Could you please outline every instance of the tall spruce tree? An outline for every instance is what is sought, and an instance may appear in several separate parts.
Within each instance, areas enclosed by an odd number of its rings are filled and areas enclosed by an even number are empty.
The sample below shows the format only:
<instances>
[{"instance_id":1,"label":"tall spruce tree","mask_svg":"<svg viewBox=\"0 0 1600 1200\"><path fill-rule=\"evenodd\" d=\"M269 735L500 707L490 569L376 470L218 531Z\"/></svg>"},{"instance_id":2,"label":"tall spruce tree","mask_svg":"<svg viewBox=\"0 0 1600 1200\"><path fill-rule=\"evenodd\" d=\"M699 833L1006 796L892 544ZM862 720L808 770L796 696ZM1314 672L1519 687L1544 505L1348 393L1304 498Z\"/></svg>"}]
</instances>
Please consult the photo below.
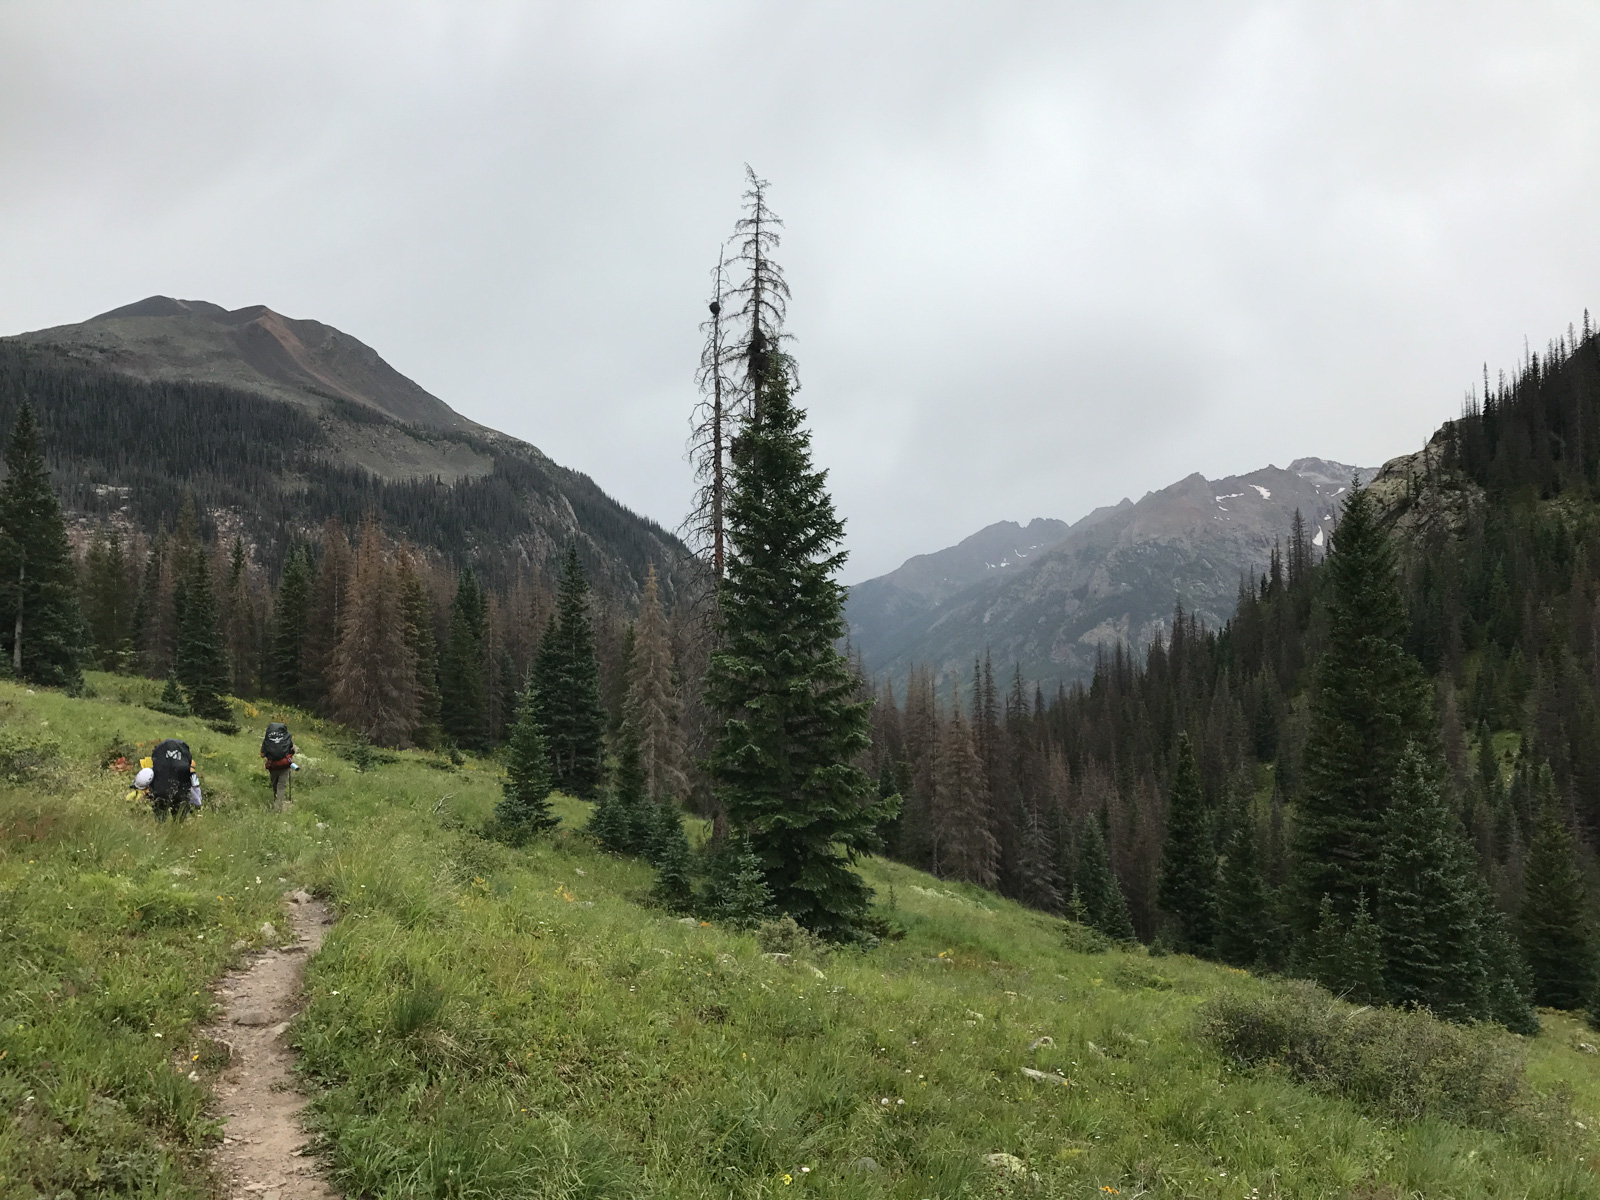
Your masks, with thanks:
<instances>
[{"instance_id":1,"label":"tall spruce tree","mask_svg":"<svg viewBox=\"0 0 1600 1200\"><path fill-rule=\"evenodd\" d=\"M218 614L212 585L210 564L204 553L198 551L188 555L188 566L183 582L183 599L175 660L175 673L190 708L196 715L209 720L229 720L232 711L223 697L231 686L231 671L218 621Z\"/></svg>"},{"instance_id":2,"label":"tall spruce tree","mask_svg":"<svg viewBox=\"0 0 1600 1200\"><path fill-rule=\"evenodd\" d=\"M451 609L449 629L441 660L441 722L446 734L462 747L475 750L487 749L489 735L488 718L486 605L474 573L470 569L460 572Z\"/></svg>"},{"instance_id":3,"label":"tall spruce tree","mask_svg":"<svg viewBox=\"0 0 1600 1200\"><path fill-rule=\"evenodd\" d=\"M934 869L942 876L993 888L996 882L999 847L990 823L983 767L970 727L961 709L960 699L952 684L952 710L942 733L936 768L931 812L934 838Z\"/></svg>"},{"instance_id":4,"label":"tall spruce tree","mask_svg":"<svg viewBox=\"0 0 1600 1200\"><path fill-rule=\"evenodd\" d=\"M1488 982L1480 928L1475 862L1459 820L1443 797L1435 764L1412 746L1402 760L1393 802L1384 820L1376 910L1383 946L1385 991L1391 1003L1427 1008L1446 1019L1467 1020L1486 1017Z\"/></svg>"},{"instance_id":5,"label":"tall spruce tree","mask_svg":"<svg viewBox=\"0 0 1600 1200\"><path fill-rule=\"evenodd\" d=\"M1296 920L1302 934L1313 928L1321 898L1327 895L1342 922L1351 921L1360 895L1376 896L1381 830L1400 776L1400 764L1410 742L1431 747L1434 739L1433 691L1417 660L1405 648L1407 624L1392 548L1366 491L1355 487L1345 502L1326 565L1326 648L1316 666L1303 768L1303 796L1297 828L1294 891Z\"/></svg>"},{"instance_id":6,"label":"tall spruce tree","mask_svg":"<svg viewBox=\"0 0 1600 1200\"><path fill-rule=\"evenodd\" d=\"M587 588L575 542L568 547L554 613L538 648L534 671L540 718L551 756L553 783L557 790L585 799L595 799L602 781L606 715L601 696L598 662Z\"/></svg>"},{"instance_id":7,"label":"tall spruce tree","mask_svg":"<svg viewBox=\"0 0 1600 1200\"><path fill-rule=\"evenodd\" d=\"M1176 922L1178 949L1200 955L1211 953L1216 931L1217 867L1214 821L1207 806L1193 749L1186 734L1179 734L1158 883L1159 904Z\"/></svg>"},{"instance_id":8,"label":"tall spruce tree","mask_svg":"<svg viewBox=\"0 0 1600 1200\"><path fill-rule=\"evenodd\" d=\"M74 688L80 685L84 627L78 601L75 569L61 508L49 479L32 410L25 404L18 415L5 455L7 476L0 488L0 642L13 675L44 686Z\"/></svg>"},{"instance_id":9,"label":"tall spruce tree","mask_svg":"<svg viewBox=\"0 0 1600 1200\"><path fill-rule=\"evenodd\" d=\"M1518 934L1531 977L1534 1002L1540 1005L1562 1009L1578 1009L1588 1004L1596 990L1595 948L1589 922L1587 889L1578 859L1575 841L1564 818L1552 771L1547 763L1539 768L1535 788L1536 818L1535 833L1528 850Z\"/></svg>"},{"instance_id":10,"label":"tall spruce tree","mask_svg":"<svg viewBox=\"0 0 1600 1200\"><path fill-rule=\"evenodd\" d=\"M1240 967L1251 967L1270 962L1275 958L1276 924L1272 898L1261 869L1255 820L1244 802L1237 799L1229 816L1227 837L1217 883L1217 923L1214 941L1215 952L1223 962Z\"/></svg>"},{"instance_id":11,"label":"tall spruce tree","mask_svg":"<svg viewBox=\"0 0 1600 1200\"><path fill-rule=\"evenodd\" d=\"M270 689L273 696L282 702L304 707L311 707L311 697L302 673L303 651L306 627L309 620L315 569L308 546L289 552L280 580L274 607L269 655Z\"/></svg>"},{"instance_id":12,"label":"tall spruce tree","mask_svg":"<svg viewBox=\"0 0 1600 1200\"><path fill-rule=\"evenodd\" d=\"M132 666L134 642L134 611L137 598L120 530L113 528L109 534L97 529L86 552L83 571L83 611L95 659L102 670L124 672Z\"/></svg>"},{"instance_id":13,"label":"tall spruce tree","mask_svg":"<svg viewBox=\"0 0 1600 1200\"><path fill-rule=\"evenodd\" d=\"M519 699L516 719L512 726L506 750L507 775L502 784L503 795L495 810L496 825L502 836L516 844L560 824L549 803L551 789L548 752L538 720L538 708L535 696L525 691Z\"/></svg>"},{"instance_id":14,"label":"tall spruce tree","mask_svg":"<svg viewBox=\"0 0 1600 1200\"><path fill-rule=\"evenodd\" d=\"M1060 880L1056 870L1056 851L1047 822L1017 793L1014 823L1019 832L1019 851L1014 874L1018 899L1031 907L1048 912L1060 912L1063 904Z\"/></svg>"},{"instance_id":15,"label":"tall spruce tree","mask_svg":"<svg viewBox=\"0 0 1600 1200\"><path fill-rule=\"evenodd\" d=\"M398 556L397 572L406 639L415 661L416 701L416 724L410 736L419 747L431 748L437 745L441 732L441 699L439 681L439 655L434 630L434 609L433 602L418 572L410 547L402 546Z\"/></svg>"},{"instance_id":16,"label":"tall spruce tree","mask_svg":"<svg viewBox=\"0 0 1600 1200\"><path fill-rule=\"evenodd\" d=\"M232 694L239 696L258 695L259 640L257 618L249 584L247 558L242 539L236 535L231 549L229 565L220 603L220 625L232 672L230 687Z\"/></svg>"},{"instance_id":17,"label":"tall spruce tree","mask_svg":"<svg viewBox=\"0 0 1600 1200\"><path fill-rule=\"evenodd\" d=\"M1133 941L1135 933L1124 894L1111 868L1100 822L1092 816L1084 820L1078 837L1078 856L1074 890L1089 925L1108 937L1118 941Z\"/></svg>"},{"instance_id":18,"label":"tall spruce tree","mask_svg":"<svg viewBox=\"0 0 1600 1200\"><path fill-rule=\"evenodd\" d=\"M826 473L813 468L803 411L793 403L791 363L774 345L759 353L758 406L735 451L727 515L729 548L726 579L719 593L723 641L709 661L706 695L721 722L709 763L732 824L748 836L766 871L776 907L821 936L841 941L855 937L871 894L851 865L858 854L881 849L878 827L893 815L855 759L870 745L870 703L856 700L857 680L837 646L845 632L837 573L844 561L843 528L826 490Z\"/></svg>"}]
</instances>

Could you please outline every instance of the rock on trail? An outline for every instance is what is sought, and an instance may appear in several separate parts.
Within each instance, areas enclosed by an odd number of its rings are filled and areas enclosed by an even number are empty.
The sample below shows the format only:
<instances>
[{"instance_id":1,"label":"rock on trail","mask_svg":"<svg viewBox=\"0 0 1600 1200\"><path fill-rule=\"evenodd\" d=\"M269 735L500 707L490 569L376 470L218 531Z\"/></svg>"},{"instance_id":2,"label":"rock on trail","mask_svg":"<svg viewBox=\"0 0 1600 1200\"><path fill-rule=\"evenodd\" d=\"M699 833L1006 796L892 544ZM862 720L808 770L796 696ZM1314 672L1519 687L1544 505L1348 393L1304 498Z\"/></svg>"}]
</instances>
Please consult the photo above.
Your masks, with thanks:
<instances>
[{"instance_id":1,"label":"rock on trail","mask_svg":"<svg viewBox=\"0 0 1600 1200\"><path fill-rule=\"evenodd\" d=\"M295 1087L291 1069L293 1056L282 1036L300 1006L304 964L319 948L332 917L326 906L301 890L288 896L294 941L281 949L271 949L253 957L247 969L226 975L218 990L226 1013L203 1034L229 1050L228 1061L216 1083L216 1111L226 1120L223 1145L214 1153L214 1163L229 1200L338 1200L339 1196L319 1175L314 1157L301 1155L307 1138L299 1116L308 1101Z\"/></svg>"}]
</instances>

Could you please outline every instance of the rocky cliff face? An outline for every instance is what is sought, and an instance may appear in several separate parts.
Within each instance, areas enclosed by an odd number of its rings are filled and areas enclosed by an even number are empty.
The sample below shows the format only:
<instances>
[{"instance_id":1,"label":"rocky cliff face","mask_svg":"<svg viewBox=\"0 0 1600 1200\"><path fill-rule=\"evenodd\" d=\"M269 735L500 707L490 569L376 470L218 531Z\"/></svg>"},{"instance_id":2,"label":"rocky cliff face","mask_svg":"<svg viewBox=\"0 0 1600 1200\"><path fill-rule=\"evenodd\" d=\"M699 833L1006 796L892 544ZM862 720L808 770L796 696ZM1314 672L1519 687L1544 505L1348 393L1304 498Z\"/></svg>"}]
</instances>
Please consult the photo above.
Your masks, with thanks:
<instances>
[{"instance_id":1,"label":"rocky cliff face","mask_svg":"<svg viewBox=\"0 0 1600 1200\"><path fill-rule=\"evenodd\" d=\"M847 609L851 638L869 672L901 679L914 663L928 664L941 674L970 672L973 657L989 652L1001 671L1020 663L1025 677L1046 682L1087 678L1101 649L1122 642L1141 649L1168 627L1177 604L1218 626L1232 613L1241 577L1266 569L1273 546L1285 538L1298 509L1316 548L1324 547L1341 497L1357 474L1365 483L1375 472L1317 459L1299 459L1285 469L1274 467L1211 482L1198 473L1139 500L1103 508L1071 526L1037 520L1025 529L1010 523L990 527L957 547L911 560L896 572L851 588ZM978 570L972 564L997 546L1035 542L1027 556L1016 555Z\"/></svg>"}]
</instances>

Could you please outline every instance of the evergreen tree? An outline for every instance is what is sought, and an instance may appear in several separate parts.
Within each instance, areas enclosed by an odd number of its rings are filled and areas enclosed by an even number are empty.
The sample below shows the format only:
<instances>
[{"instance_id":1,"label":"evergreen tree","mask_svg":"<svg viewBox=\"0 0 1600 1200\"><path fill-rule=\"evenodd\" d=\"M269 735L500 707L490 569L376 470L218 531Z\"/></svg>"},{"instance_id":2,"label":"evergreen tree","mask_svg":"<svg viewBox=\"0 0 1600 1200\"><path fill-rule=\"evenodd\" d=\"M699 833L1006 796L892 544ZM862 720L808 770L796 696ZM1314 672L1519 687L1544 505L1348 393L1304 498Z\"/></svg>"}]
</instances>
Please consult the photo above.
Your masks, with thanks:
<instances>
[{"instance_id":1,"label":"evergreen tree","mask_svg":"<svg viewBox=\"0 0 1600 1200\"><path fill-rule=\"evenodd\" d=\"M1344 937L1339 960L1338 992L1354 1004L1383 1004L1387 998L1384 970L1384 950L1381 932L1370 914L1365 895L1357 897L1356 913Z\"/></svg>"},{"instance_id":2,"label":"evergreen tree","mask_svg":"<svg viewBox=\"0 0 1600 1200\"><path fill-rule=\"evenodd\" d=\"M937 762L932 809L935 873L993 889L996 882L999 847L990 824L983 769L970 728L961 710L960 699L952 690L952 711L944 729Z\"/></svg>"},{"instance_id":3,"label":"evergreen tree","mask_svg":"<svg viewBox=\"0 0 1600 1200\"><path fill-rule=\"evenodd\" d=\"M250 696L258 694L257 681L258 654L256 617L250 593L246 555L242 539L236 536L232 546L226 583L221 597L220 622L226 650L232 670L230 689L233 695Z\"/></svg>"},{"instance_id":4,"label":"evergreen tree","mask_svg":"<svg viewBox=\"0 0 1600 1200\"><path fill-rule=\"evenodd\" d=\"M1246 806L1241 802L1235 805L1230 821L1224 856L1218 874L1217 897L1217 925L1214 943L1216 954L1223 962L1240 967L1253 967L1272 959L1276 932L1272 899L1261 869L1255 824Z\"/></svg>"},{"instance_id":5,"label":"evergreen tree","mask_svg":"<svg viewBox=\"0 0 1600 1200\"><path fill-rule=\"evenodd\" d=\"M303 648L314 583L314 565L308 548L302 547L289 553L280 580L274 608L269 656L270 689L274 697L283 702L310 708L312 699L302 674Z\"/></svg>"},{"instance_id":6,"label":"evergreen tree","mask_svg":"<svg viewBox=\"0 0 1600 1200\"><path fill-rule=\"evenodd\" d=\"M540 705L540 717L550 749L554 787L570 795L593 800L603 776L603 738L606 720L600 692L599 669L586 583L575 543L568 547L555 611L539 647L535 665L536 689Z\"/></svg>"},{"instance_id":7,"label":"evergreen tree","mask_svg":"<svg viewBox=\"0 0 1600 1200\"><path fill-rule=\"evenodd\" d=\"M1474 860L1458 820L1443 797L1433 766L1413 745L1402 759L1399 782L1383 828L1377 906L1383 946L1385 991L1391 1003L1424 1007L1449 1020L1465 1020L1485 1017L1487 983L1478 918L1479 910Z\"/></svg>"},{"instance_id":8,"label":"evergreen tree","mask_svg":"<svg viewBox=\"0 0 1600 1200\"><path fill-rule=\"evenodd\" d=\"M518 706L518 715L512 727L506 752L507 776L502 785L503 795L495 810L496 825L509 839L518 844L532 836L557 826L560 819L553 813L549 800L551 788L547 748L539 725L536 698L524 691Z\"/></svg>"},{"instance_id":9,"label":"evergreen tree","mask_svg":"<svg viewBox=\"0 0 1600 1200\"><path fill-rule=\"evenodd\" d=\"M300 680L305 706L326 712L334 679L333 658L344 622L349 588L354 572L354 558L348 538L340 521L329 519L323 530L320 561L314 580L306 625L301 640Z\"/></svg>"},{"instance_id":10,"label":"evergreen tree","mask_svg":"<svg viewBox=\"0 0 1600 1200\"><path fill-rule=\"evenodd\" d=\"M703 900L704 908L713 918L737 928L751 928L772 916L772 897L766 882L761 861L746 838L740 836L727 838L711 856L709 877Z\"/></svg>"},{"instance_id":11,"label":"evergreen tree","mask_svg":"<svg viewBox=\"0 0 1600 1200\"><path fill-rule=\"evenodd\" d=\"M1553 775L1547 763L1539 769L1535 791L1537 807L1535 834L1528 849L1519 926L1521 948L1530 972L1534 1000L1538 1005L1571 1010L1588 1005L1596 989L1595 952L1588 919L1588 897L1573 838L1562 815Z\"/></svg>"},{"instance_id":12,"label":"evergreen tree","mask_svg":"<svg viewBox=\"0 0 1600 1200\"><path fill-rule=\"evenodd\" d=\"M1100 823L1092 817L1084 821L1079 836L1079 849L1076 876L1073 892L1081 904L1089 925L1113 940L1120 941L1134 941L1134 930L1124 894L1111 869Z\"/></svg>"},{"instance_id":13,"label":"evergreen tree","mask_svg":"<svg viewBox=\"0 0 1600 1200\"><path fill-rule=\"evenodd\" d=\"M462 570L452 604L448 636L441 659L441 721L446 734L465 749L482 750L488 746L487 659L486 605L475 576L471 570ZM539 716L548 741L550 736L542 710Z\"/></svg>"},{"instance_id":14,"label":"evergreen tree","mask_svg":"<svg viewBox=\"0 0 1600 1200\"><path fill-rule=\"evenodd\" d=\"M49 479L31 409L25 404L19 413L5 456L7 476L0 488L0 643L14 676L44 686L75 688L81 685L80 649L84 638L73 561L61 508Z\"/></svg>"},{"instance_id":15,"label":"evergreen tree","mask_svg":"<svg viewBox=\"0 0 1600 1200\"><path fill-rule=\"evenodd\" d=\"M171 715L184 716L193 715L180 687L175 669L167 675L164 688L159 697L156 708Z\"/></svg>"},{"instance_id":16,"label":"evergreen tree","mask_svg":"<svg viewBox=\"0 0 1600 1200\"><path fill-rule=\"evenodd\" d=\"M653 902L670 911L687 912L694 907L691 853L676 804L669 803L649 805L658 820L655 834L653 861L658 873L651 895Z\"/></svg>"},{"instance_id":17,"label":"evergreen tree","mask_svg":"<svg viewBox=\"0 0 1600 1200\"><path fill-rule=\"evenodd\" d=\"M618 765L610 786L602 791L588 828L603 847L615 853L642 854L649 849L656 832L656 814L644 794L644 778L637 739L626 722L619 732L617 751Z\"/></svg>"},{"instance_id":18,"label":"evergreen tree","mask_svg":"<svg viewBox=\"0 0 1600 1200\"><path fill-rule=\"evenodd\" d=\"M398 556L398 580L406 641L414 658L416 689L415 703L416 725L410 736L417 745L429 748L437 745L441 732L441 699L439 681L439 656L434 630L433 602L418 573L409 548L403 546Z\"/></svg>"},{"instance_id":19,"label":"evergreen tree","mask_svg":"<svg viewBox=\"0 0 1600 1200\"><path fill-rule=\"evenodd\" d=\"M137 659L144 672L153 676L165 675L170 671L175 633L171 619L171 566L165 533L158 533L153 540L142 570L132 618L132 636Z\"/></svg>"},{"instance_id":20,"label":"evergreen tree","mask_svg":"<svg viewBox=\"0 0 1600 1200\"><path fill-rule=\"evenodd\" d=\"M1342 992L1344 984L1344 956L1346 929L1334 909L1331 897L1324 896L1319 905L1318 918L1310 933L1296 947L1296 964L1299 972L1337 994Z\"/></svg>"},{"instance_id":21,"label":"evergreen tree","mask_svg":"<svg viewBox=\"0 0 1600 1200\"><path fill-rule=\"evenodd\" d=\"M217 619L217 611L212 587L210 566L204 554L199 552L188 555L189 564L183 583L183 600L175 661L175 673L190 708L196 715L208 720L231 720L231 709L223 697L231 684L231 673Z\"/></svg>"},{"instance_id":22,"label":"evergreen tree","mask_svg":"<svg viewBox=\"0 0 1600 1200\"><path fill-rule=\"evenodd\" d=\"M1431 744L1433 733L1432 690L1418 662L1405 650L1406 615L1398 584L1392 548L1366 491L1354 487L1345 503L1326 565L1327 647L1317 665L1304 758L1304 799L1297 828L1295 896L1297 917L1302 933L1311 929L1320 899L1328 895L1342 921L1353 918L1359 895L1376 896L1381 831L1400 772L1401 760L1409 743Z\"/></svg>"},{"instance_id":23,"label":"evergreen tree","mask_svg":"<svg viewBox=\"0 0 1600 1200\"><path fill-rule=\"evenodd\" d=\"M613 853L626 853L631 837L631 814L619 803L614 786L604 790L596 803L585 829L602 848Z\"/></svg>"},{"instance_id":24,"label":"evergreen tree","mask_svg":"<svg viewBox=\"0 0 1600 1200\"><path fill-rule=\"evenodd\" d=\"M415 658L407 642L402 602L386 540L374 520L364 525L353 578L346 594L341 634L332 661L333 683L328 700L332 717L357 730L378 746L405 746L416 723Z\"/></svg>"},{"instance_id":25,"label":"evergreen tree","mask_svg":"<svg viewBox=\"0 0 1600 1200\"><path fill-rule=\"evenodd\" d=\"M760 353L759 403L735 451L733 485L728 500L728 575L719 593L723 641L710 660L705 694L722 723L709 761L730 820L751 839L779 908L819 935L838 940L853 938L871 892L850 865L857 854L882 848L877 829L892 813L875 797L873 783L853 762L870 745L869 703L856 700L856 679L836 644L843 638L842 590L835 577L845 558L838 546L844 531L825 488L825 473L813 469L803 412L793 404L790 363L774 346Z\"/></svg>"},{"instance_id":26,"label":"evergreen tree","mask_svg":"<svg viewBox=\"0 0 1600 1200\"><path fill-rule=\"evenodd\" d=\"M647 797L658 803L685 794L687 781L683 768L683 736L680 724L680 703L673 670L673 656L667 621L659 601L657 573L651 564L643 591L637 624L632 628L633 642L628 669L628 682L624 711L638 738Z\"/></svg>"},{"instance_id":27,"label":"evergreen tree","mask_svg":"<svg viewBox=\"0 0 1600 1200\"><path fill-rule=\"evenodd\" d=\"M1531 1003L1532 985L1528 970L1515 940L1509 919L1495 905L1487 886L1480 877L1475 880L1479 925L1486 976L1485 1005L1488 1017L1518 1034L1536 1035L1541 1027Z\"/></svg>"},{"instance_id":28,"label":"evergreen tree","mask_svg":"<svg viewBox=\"0 0 1600 1200\"><path fill-rule=\"evenodd\" d=\"M131 585L129 565L120 532L113 527L108 538L103 530L97 529L85 555L82 608L95 659L103 670L124 672L133 664L133 620L136 591Z\"/></svg>"},{"instance_id":29,"label":"evergreen tree","mask_svg":"<svg viewBox=\"0 0 1600 1200\"><path fill-rule=\"evenodd\" d=\"M1027 805L1018 792L1015 822L1020 834L1018 859L1015 872L1018 898L1031 907L1048 912L1061 912L1063 900L1055 867L1056 852L1051 842L1050 832L1036 810Z\"/></svg>"},{"instance_id":30,"label":"evergreen tree","mask_svg":"<svg viewBox=\"0 0 1600 1200\"><path fill-rule=\"evenodd\" d=\"M1176 920L1178 950L1203 955L1211 952L1216 930L1217 868L1213 822L1205 800L1193 750L1187 735L1180 733L1168 810L1157 895L1162 908Z\"/></svg>"}]
</instances>

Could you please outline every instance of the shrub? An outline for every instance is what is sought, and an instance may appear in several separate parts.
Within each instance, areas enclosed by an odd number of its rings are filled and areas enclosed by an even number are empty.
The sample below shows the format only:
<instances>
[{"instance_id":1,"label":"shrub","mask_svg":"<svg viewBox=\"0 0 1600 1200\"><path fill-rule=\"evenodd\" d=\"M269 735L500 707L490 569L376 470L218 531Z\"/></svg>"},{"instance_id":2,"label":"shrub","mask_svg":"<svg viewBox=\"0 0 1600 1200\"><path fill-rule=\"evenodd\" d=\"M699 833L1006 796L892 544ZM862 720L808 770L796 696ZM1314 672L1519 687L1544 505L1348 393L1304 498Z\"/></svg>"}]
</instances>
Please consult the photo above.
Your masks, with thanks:
<instances>
[{"instance_id":1,"label":"shrub","mask_svg":"<svg viewBox=\"0 0 1600 1200\"><path fill-rule=\"evenodd\" d=\"M1487 1129L1548 1124L1550 1099L1534 1095L1524 1079L1524 1050L1515 1038L1494 1025L1457 1025L1438 1020L1425 1011L1356 1007L1307 982L1293 980L1262 991L1225 993L1200 1008L1199 1034L1243 1065L1275 1067L1319 1091L1344 1097L1401 1120L1432 1116Z\"/></svg>"},{"instance_id":2,"label":"shrub","mask_svg":"<svg viewBox=\"0 0 1600 1200\"><path fill-rule=\"evenodd\" d=\"M830 948L828 943L798 924L792 916L786 914L780 918L763 922L756 929L757 942L763 952L822 958L826 956Z\"/></svg>"},{"instance_id":3,"label":"shrub","mask_svg":"<svg viewBox=\"0 0 1600 1200\"><path fill-rule=\"evenodd\" d=\"M1175 985L1175 981L1136 961L1126 961L1117 965L1112 974L1114 984L1125 990L1171 990Z\"/></svg>"},{"instance_id":4,"label":"shrub","mask_svg":"<svg viewBox=\"0 0 1600 1200\"><path fill-rule=\"evenodd\" d=\"M1063 922L1063 945L1069 951L1082 954L1102 954L1111 948L1111 941L1106 935L1089 925L1068 920Z\"/></svg>"},{"instance_id":5,"label":"shrub","mask_svg":"<svg viewBox=\"0 0 1600 1200\"><path fill-rule=\"evenodd\" d=\"M13 726L0 726L0 778L13 783L37 782L45 772L59 757L60 747L58 740L46 735L25 732Z\"/></svg>"}]
</instances>

